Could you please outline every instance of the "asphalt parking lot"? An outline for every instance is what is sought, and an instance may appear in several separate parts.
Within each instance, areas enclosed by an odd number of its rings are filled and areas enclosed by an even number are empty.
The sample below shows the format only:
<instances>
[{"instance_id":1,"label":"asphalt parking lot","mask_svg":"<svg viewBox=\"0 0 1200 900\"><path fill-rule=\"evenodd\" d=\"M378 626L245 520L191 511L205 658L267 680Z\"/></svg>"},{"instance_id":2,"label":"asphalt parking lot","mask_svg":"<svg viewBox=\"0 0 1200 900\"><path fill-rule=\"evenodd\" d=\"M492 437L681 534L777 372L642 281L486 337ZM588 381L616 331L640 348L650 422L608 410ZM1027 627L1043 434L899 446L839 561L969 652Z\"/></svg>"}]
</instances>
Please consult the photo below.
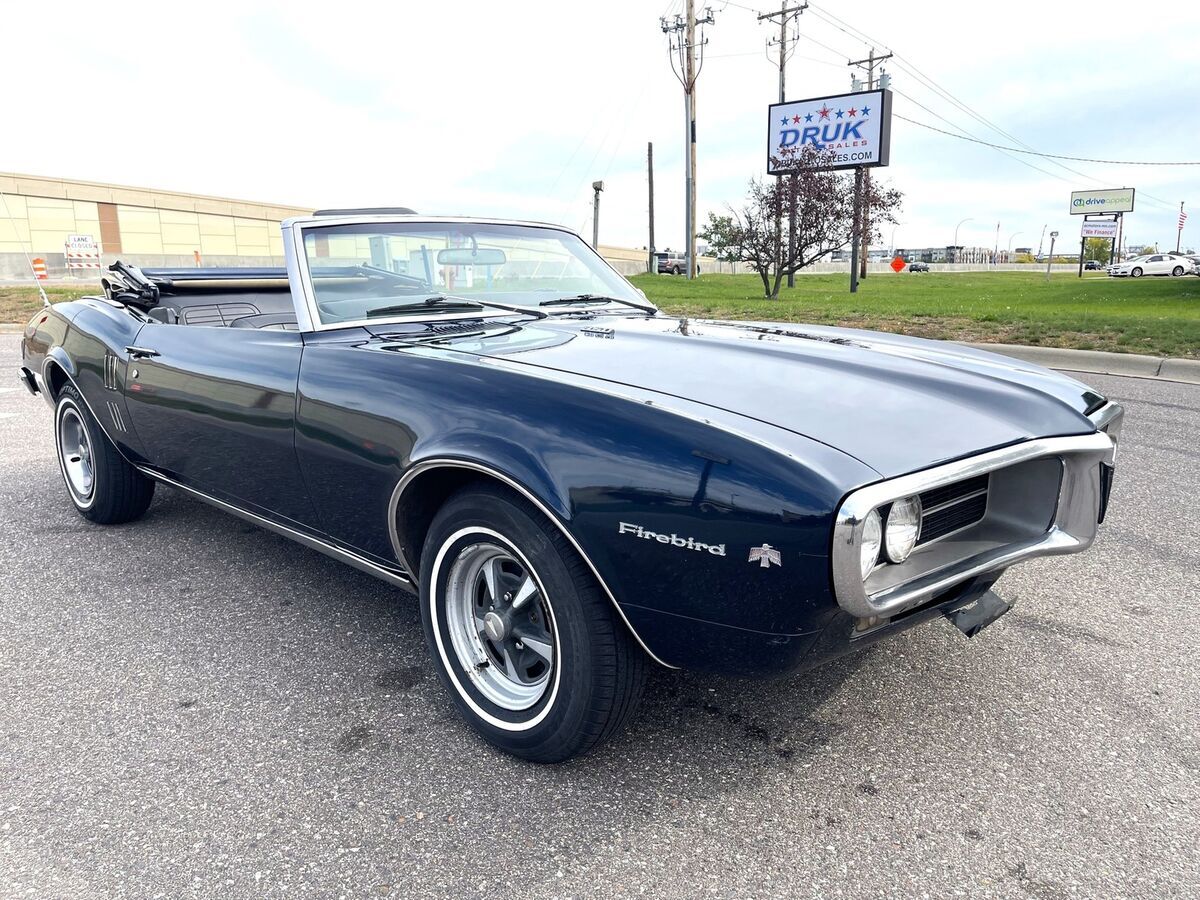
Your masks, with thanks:
<instances>
[{"instance_id":1,"label":"asphalt parking lot","mask_svg":"<svg viewBox=\"0 0 1200 900\"><path fill-rule=\"evenodd\" d=\"M1111 517L1091 553L1033 563L1002 578L997 591L1018 604L1013 612L970 642L940 620L820 670L775 683L746 682L659 671L632 730L594 755L560 767L533 767L490 751L460 723L428 665L415 602L368 576L163 488L143 521L114 529L91 526L73 512L53 459L49 408L6 377L0 384L0 897L872 897L1196 897L1200 884L1200 386L1101 376L1083 377L1128 408ZM17 335L0 335L0 372L17 363Z\"/></svg>"}]
</instances>

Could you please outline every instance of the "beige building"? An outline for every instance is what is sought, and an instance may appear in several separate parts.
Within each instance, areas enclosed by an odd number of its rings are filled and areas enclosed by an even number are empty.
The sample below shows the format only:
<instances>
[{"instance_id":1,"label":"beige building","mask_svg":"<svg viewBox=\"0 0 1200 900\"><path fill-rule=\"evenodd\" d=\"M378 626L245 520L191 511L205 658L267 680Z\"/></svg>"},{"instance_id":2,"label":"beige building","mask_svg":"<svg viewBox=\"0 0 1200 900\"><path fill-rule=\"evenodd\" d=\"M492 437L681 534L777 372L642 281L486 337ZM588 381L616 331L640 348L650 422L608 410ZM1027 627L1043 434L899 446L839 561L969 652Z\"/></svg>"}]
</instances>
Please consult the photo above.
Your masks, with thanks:
<instances>
[{"instance_id":1,"label":"beige building","mask_svg":"<svg viewBox=\"0 0 1200 900\"><path fill-rule=\"evenodd\" d=\"M238 266L280 266L284 264L280 222L287 217L312 214L312 208L261 203L145 188L0 172L0 280L28 280L31 274L27 256L43 260L50 279L74 278L97 281L100 267L119 259L145 267ZM647 251L603 245L598 250L619 271L627 275L647 271ZM100 258L89 268L68 269L66 250L71 235L89 238L100 248ZM701 271L728 271L733 267L702 258Z\"/></svg>"},{"instance_id":2,"label":"beige building","mask_svg":"<svg viewBox=\"0 0 1200 900\"><path fill-rule=\"evenodd\" d=\"M69 234L89 236L100 246L104 265L118 258L146 266L195 266L198 253L202 265L282 265L284 259L278 222L290 216L311 214L312 209L82 181L6 173L0 173L0 278L28 278L25 254L45 260L51 278L66 275L66 246ZM95 271L79 270L79 277L94 278Z\"/></svg>"}]
</instances>

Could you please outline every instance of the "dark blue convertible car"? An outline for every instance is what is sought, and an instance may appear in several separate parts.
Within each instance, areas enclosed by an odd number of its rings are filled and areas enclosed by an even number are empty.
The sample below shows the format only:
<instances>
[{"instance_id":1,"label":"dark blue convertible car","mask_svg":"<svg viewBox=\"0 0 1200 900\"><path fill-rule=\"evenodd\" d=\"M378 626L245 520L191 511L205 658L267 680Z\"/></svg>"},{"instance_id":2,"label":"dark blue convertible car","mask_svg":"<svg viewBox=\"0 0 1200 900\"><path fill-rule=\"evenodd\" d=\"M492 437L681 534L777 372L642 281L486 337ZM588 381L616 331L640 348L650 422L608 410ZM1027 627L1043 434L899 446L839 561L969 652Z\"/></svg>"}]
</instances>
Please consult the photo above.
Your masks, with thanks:
<instances>
[{"instance_id":1,"label":"dark blue convertible car","mask_svg":"<svg viewBox=\"0 0 1200 900\"><path fill-rule=\"evenodd\" d=\"M484 739L528 760L557 761L587 750L617 731L636 709L648 662L747 676L778 675L816 664L941 615L972 635L1009 608L990 589L1005 568L1029 558L1085 550L1105 517L1122 409L1070 377L959 346L858 331L764 323L702 321L663 315L573 233L553 225L344 212L284 222L287 269L145 270L118 263L106 273L103 295L44 308L24 331L21 379L52 405L58 458L69 497L82 516L101 524L130 521L145 512L157 483L170 485L418 594L431 657L452 701Z\"/></svg>"}]
</instances>

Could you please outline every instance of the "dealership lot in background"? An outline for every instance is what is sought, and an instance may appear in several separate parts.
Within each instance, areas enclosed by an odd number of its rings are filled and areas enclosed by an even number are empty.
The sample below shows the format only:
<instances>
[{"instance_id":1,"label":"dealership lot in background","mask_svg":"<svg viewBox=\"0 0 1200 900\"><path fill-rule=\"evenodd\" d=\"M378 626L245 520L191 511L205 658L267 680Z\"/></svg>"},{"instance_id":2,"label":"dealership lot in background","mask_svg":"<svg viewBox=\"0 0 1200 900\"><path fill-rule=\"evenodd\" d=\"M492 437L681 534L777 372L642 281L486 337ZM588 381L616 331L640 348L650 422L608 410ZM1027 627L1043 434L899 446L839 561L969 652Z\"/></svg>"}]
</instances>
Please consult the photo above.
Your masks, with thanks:
<instances>
[{"instance_id":1,"label":"dealership lot in background","mask_svg":"<svg viewBox=\"0 0 1200 900\"><path fill-rule=\"evenodd\" d=\"M1200 278L1111 279L1102 273L1089 273L1081 280L1073 274L1056 274L1048 284L1040 272L944 273L935 268L928 278L907 272L870 275L855 296L845 292L846 275L804 275L792 289L783 288L779 301L763 300L761 280L755 275L708 275L693 281L669 276L637 275L631 280L667 313L700 317L837 324L940 339L1049 346L1200 359ZM41 305L36 289L27 284L0 284L0 323L26 323ZM50 287L51 300L66 300L91 291L86 288Z\"/></svg>"},{"instance_id":2,"label":"dealership lot in background","mask_svg":"<svg viewBox=\"0 0 1200 900\"><path fill-rule=\"evenodd\" d=\"M376 580L164 489L142 523L102 530L79 519L66 500L53 459L49 409L13 384L0 392L0 889L4 896L631 896L896 896L1194 896L1200 888L1200 673L1200 594L1192 574L1200 564L1200 484L1179 474L1197 468L1200 386L1086 376L1128 410L1112 515L1092 553L1030 564L999 583L1017 609L971 642L940 621L821 670L768 684L658 672L631 732L599 753L562 767L533 767L488 750L460 721L432 676L415 603ZM17 363L18 336L0 334L0 369Z\"/></svg>"}]
</instances>

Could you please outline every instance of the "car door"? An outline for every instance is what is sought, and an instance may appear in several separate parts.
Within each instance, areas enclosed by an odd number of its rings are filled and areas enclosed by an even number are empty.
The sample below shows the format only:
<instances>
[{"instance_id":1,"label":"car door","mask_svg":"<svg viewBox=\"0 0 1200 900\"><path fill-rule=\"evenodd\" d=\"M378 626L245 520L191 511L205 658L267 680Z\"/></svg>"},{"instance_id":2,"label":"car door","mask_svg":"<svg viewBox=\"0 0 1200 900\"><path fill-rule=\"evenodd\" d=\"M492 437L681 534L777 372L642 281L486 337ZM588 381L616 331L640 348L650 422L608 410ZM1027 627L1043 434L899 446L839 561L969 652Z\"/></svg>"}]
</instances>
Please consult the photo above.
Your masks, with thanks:
<instances>
[{"instance_id":1,"label":"car door","mask_svg":"<svg viewBox=\"0 0 1200 900\"><path fill-rule=\"evenodd\" d=\"M1169 268L1165 261L1165 257L1161 255L1151 255L1147 261L1145 268L1145 274L1158 275L1164 274L1168 272Z\"/></svg>"},{"instance_id":2,"label":"car door","mask_svg":"<svg viewBox=\"0 0 1200 900\"><path fill-rule=\"evenodd\" d=\"M294 437L297 382L304 341L296 331L150 323L142 327L131 350L125 396L132 423L154 466L189 486L232 503L312 527L316 518L296 460Z\"/></svg>"}]
</instances>

